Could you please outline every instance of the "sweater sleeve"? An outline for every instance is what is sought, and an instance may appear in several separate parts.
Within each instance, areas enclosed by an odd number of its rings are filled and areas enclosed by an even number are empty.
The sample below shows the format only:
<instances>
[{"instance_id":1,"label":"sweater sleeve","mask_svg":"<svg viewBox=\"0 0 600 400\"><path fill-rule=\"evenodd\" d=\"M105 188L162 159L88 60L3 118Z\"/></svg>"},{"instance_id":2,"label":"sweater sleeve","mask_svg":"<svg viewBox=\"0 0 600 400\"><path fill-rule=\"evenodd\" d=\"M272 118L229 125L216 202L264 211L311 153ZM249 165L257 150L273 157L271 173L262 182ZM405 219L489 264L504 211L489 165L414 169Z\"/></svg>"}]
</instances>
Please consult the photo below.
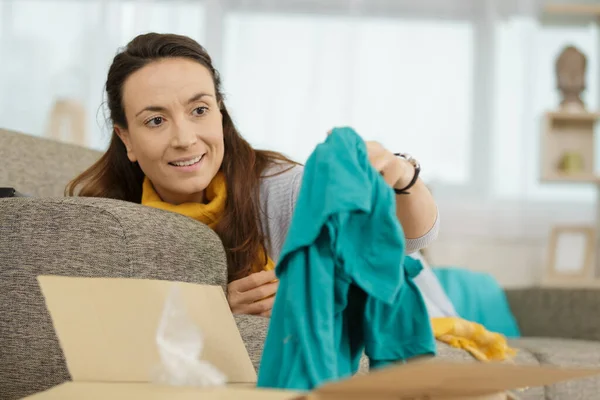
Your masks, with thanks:
<instances>
[{"instance_id":1,"label":"sweater sleeve","mask_svg":"<svg viewBox=\"0 0 600 400\"><path fill-rule=\"evenodd\" d=\"M439 229L439 209L435 221L431 229L424 235L418 238L406 239L406 253L408 254L413 253L422 249L428 246L435 241L438 235Z\"/></svg>"}]
</instances>

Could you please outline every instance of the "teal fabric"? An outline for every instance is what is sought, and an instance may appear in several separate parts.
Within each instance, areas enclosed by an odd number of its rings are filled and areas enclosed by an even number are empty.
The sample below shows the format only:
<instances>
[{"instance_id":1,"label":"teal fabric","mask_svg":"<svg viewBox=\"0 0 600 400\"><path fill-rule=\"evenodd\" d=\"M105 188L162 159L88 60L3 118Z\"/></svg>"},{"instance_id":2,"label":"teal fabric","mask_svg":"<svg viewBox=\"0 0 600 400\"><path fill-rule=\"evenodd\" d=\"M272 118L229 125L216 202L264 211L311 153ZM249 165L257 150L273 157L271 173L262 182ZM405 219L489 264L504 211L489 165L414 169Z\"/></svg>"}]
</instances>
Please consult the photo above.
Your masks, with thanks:
<instances>
[{"instance_id":1,"label":"teal fabric","mask_svg":"<svg viewBox=\"0 0 600 400\"><path fill-rule=\"evenodd\" d=\"M338 128L312 153L307 162L292 222L276 270L280 282L273 309L258 376L258 387L310 390L326 382L349 377L357 371L361 354L365 352L374 368L424 354L435 354L435 343L424 301L412 279L421 270L421 263L404 255L405 240L396 216L394 193L368 161L365 143L351 128Z\"/></svg>"},{"instance_id":2,"label":"teal fabric","mask_svg":"<svg viewBox=\"0 0 600 400\"><path fill-rule=\"evenodd\" d=\"M463 268L445 267L446 268L437 267L433 270L444 290L452 302L457 312L461 318L481 324L489 331L500 333L509 338L520 338L520 331L508 304L504 291L493 277L487 273L472 271Z\"/></svg>"}]
</instances>

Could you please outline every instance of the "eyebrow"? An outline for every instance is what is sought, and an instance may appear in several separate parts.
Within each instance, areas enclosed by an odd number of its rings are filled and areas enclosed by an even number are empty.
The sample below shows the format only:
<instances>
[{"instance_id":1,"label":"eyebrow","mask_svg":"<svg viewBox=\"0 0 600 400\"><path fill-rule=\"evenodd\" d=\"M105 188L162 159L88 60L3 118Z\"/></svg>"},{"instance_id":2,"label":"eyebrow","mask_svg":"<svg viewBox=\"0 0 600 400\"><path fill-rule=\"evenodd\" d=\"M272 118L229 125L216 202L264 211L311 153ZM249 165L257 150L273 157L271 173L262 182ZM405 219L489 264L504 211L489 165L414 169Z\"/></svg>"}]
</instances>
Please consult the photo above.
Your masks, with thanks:
<instances>
[{"instance_id":1,"label":"eyebrow","mask_svg":"<svg viewBox=\"0 0 600 400\"><path fill-rule=\"evenodd\" d=\"M188 100L186 104L190 104L195 102L198 101L204 97L215 97L211 94L205 93L197 93L189 99ZM142 113L146 111L150 111L154 112L165 111L165 107L151 105L146 107L140 111L136 114L136 117Z\"/></svg>"}]
</instances>

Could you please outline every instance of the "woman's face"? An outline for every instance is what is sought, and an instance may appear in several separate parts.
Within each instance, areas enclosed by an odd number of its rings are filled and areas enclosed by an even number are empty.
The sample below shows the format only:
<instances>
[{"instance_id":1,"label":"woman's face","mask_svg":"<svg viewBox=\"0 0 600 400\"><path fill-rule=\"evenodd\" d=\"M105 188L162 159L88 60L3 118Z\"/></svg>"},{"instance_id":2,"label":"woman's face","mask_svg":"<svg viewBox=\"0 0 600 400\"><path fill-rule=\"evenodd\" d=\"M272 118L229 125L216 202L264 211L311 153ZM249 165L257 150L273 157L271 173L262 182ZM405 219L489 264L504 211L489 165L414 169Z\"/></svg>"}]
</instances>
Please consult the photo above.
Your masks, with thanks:
<instances>
[{"instance_id":1,"label":"woman's face","mask_svg":"<svg viewBox=\"0 0 600 400\"><path fill-rule=\"evenodd\" d=\"M209 71L200 63L184 58L171 58L150 63L134 73L125 81L123 89L123 102L128 128L116 126L116 131L126 146L129 160L133 162L137 161L143 172L150 180L162 200L174 204L203 201L203 192L220 168L224 153L222 117L216 95L213 80Z\"/></svg>"}]
</instances>

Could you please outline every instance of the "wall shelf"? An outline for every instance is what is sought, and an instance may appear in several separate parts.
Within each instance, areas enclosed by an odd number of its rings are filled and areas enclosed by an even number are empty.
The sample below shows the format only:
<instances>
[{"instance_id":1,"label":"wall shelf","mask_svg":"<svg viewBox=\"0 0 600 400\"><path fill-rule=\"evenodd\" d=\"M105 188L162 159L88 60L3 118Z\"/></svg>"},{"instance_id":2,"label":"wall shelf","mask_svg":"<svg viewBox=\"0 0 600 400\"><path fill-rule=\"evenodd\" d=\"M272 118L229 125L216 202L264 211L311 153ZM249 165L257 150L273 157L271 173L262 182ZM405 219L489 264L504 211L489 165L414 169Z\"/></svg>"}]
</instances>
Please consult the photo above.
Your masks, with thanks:
<instances>
[{"instance_id":1,"label":"wall shelf","mask_svg":"<svg viewBox=\"0 0 600 400\"><path fill-rule=\"evenodd\" d=\"M555 4L547 4L544 8L544 12L547 14L558 15L562 15L585 16L583 15L600 17L600 5L590 4L568 4L570 3L563 4L557 3Z\"/></svg>"},{"instance_id":2,"label":"wall shelf","mask_svg":"<svg viewBox=\"0 0 600 400\"><path fill-rule=\"evenodd\" d=\"M544 116L544 128L542 133L541 164L541 181L548 183L588 183L600 188L600 176L595 173L595 138L596 124L600 118L600 113L595 112L558 110L546 112ZM546 286L581 287L596 287L600 285L598 252L595 251L597 238L596 232L600 231L600 219L598 219L595 226L555 227L551 233L548 250L548 265L542 284ZM581 257L582 263L577 273L560 272L557 268L557 259L565 259L556 254L573 250L559 245L559 235L565 235L582 234L585 239L585 246L584 253Z\"/></svg>"},{"instance_id":3,"label":"wall shelf","mask_svg":"<svg viewBox=\"0 0 600 400\"><path fill-rule=\"evenodd\" d=\"M592 112L578 112L552 111L545 114L544 129L542 136L542 151L541 158L542 162L541 175L541 180L545 182L561 182L600 183L600 179L595 172L595 156L594 152L595 142L595 126L600 117L600 113ZM561 168L562 163L569 163L571 168Z\"/></svg>"},{"instance_id":4,"label":"wall shelf","mask_svg":"<svg viewBox=\"0 0 600 400\"><path fill-rule=\"evenodd\" d=\"M548 118L550 118L555 121L588 121L593 122L600 119L600 113L592 112L577 112L555 111L551 111L546 114Z\"/></svg>"},{"instance_id":5,"label":"wall shelf","mask_svg":"<svg viewBox=\"0 0 600 400\"><path fill-rule=\"evenodd\" d=\"M541 177L541 181L547 183L587 183L600 184L600 176L585 173L579 174L550 173Z\"/></svg>"}]
</instances>

